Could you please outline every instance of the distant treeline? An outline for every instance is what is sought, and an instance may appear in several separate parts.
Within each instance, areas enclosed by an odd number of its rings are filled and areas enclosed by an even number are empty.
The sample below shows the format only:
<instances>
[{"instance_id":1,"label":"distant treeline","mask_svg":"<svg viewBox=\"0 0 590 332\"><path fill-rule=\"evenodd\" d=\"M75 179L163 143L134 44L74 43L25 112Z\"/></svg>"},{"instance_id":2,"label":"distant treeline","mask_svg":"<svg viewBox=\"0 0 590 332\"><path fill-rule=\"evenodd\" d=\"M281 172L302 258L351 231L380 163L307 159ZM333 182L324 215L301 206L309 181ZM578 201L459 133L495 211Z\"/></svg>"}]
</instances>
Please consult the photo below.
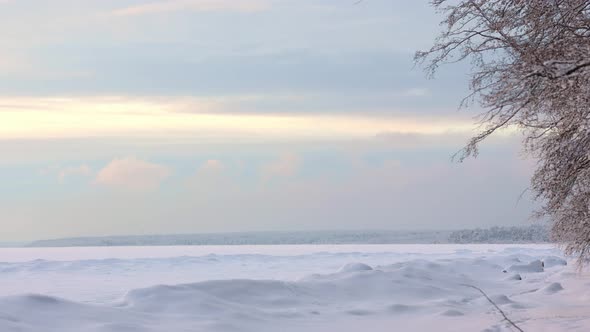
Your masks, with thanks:
<instances>
[{"instance_id":1,"label":"distant treeline","mask_svg":"<svg viewBox=\"0 0 590 332\"><path fill-rule=\"evenodd\" d=\"M33 247L61 247L84 246L150 246L173 245L259 245L314 244L388 244L397 243L401 244L420 243L446 243L451 231L324 231L301 231L297 232L257 232L235 233L222 233L167 235L120 236L102 237L85 237L35 241L27 245Z\"/></svg>"},{"instance_id":2,"label":"distant treeline","mask_svg":"<svg viewBox=\"0 0 590 332\"><path fill-rule=\"evenodd\" d=\"M452 232L449 237L449 242L461 244L464 243L541 243L550 242L549 232L547 226L535 224L530 226L518 227L493 227L486 229L481 229L461 230Z\"/></svg>"},{"instance_id":3,"label":"distant treeline","mask_svg":"<svg viewBox=\"0 0 590 332\"><path fill-rule=\"evenodd\" d=\"M177 245L247 245L326 244L404 244L471 243L542 243L549 242L547 227L537 225L521 227L494 227L486 229L480 229L449 231L324 231L292 232L264 232L164 235L117 236L105 237L83 237L36 241L26 245L32 247L69 247L92 246L154 246Z\"/></svg>"}]
</instances>

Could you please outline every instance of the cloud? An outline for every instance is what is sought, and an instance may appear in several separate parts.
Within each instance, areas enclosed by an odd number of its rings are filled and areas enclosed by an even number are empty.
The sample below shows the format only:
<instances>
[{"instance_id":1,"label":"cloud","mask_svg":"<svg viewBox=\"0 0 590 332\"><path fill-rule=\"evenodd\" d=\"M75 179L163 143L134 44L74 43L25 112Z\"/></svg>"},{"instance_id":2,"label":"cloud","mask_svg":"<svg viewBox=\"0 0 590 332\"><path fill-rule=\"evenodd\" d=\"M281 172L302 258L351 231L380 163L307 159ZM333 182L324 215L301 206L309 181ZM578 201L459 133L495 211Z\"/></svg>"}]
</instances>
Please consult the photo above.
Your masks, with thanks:
<instances>
[{"instance_id":1,"label":"cloud","mask_svg":"<svg viewBox=\"0 0 590 332\"><path fill-rule=\"evenodd\" d=\"M471 131L474 126L471 119L462 119L443 115L433 116L389 113L373 114L358 113L334 114L318 112L292 113L277 112L251 113L240 105L247 100L267 98L263 96L244 95L239 96L195 97L178 96L170 97L137 96L67 97L40 98L36 97L0 97L0 139L33 138L129 137L214 139L220 141L233 141L238 138L265 141L269 139L285 138L291 140L371 138L378 132L390 132L438 134L454 131Z\"/></svg>"},{"instance_id":2,"label":"cloud","mask_svg":"<svg viewBox=\"0 0 590 332\"><path fill-rule=\"evenodd\" d=\"M21 57L19 57L14 54L4 51L0 54L0 69L5 76L7 72L8 73L19 73L23 71L26 67L26 61ZM2 3L0 0L0 4Z\"/></svg>"},{"instance_id":3,"label":"cloud","mask_svg":"<svg viewBox=\"0 0 590 332\"><path fill-rule=\"evenodd\" d=\"M208 181L214 181L219 179L223 174L224 168L225 170L225 165L219 160L213 159L209 159L204 162L197 170L194 177L191 179L197 182Z\"/></svg>"},{"instance_id":4,"label":"cloud","mask_svg":"<svg viewBox=\"0 0 590 332\"><path fill-rule=\"evenodd\" d=\"M267 179L275 177L287 177L295 175L299 169L301 165L301 159L298 155L291 153L285 153L276 160L265 165L263 165L262 170L263 178Z\"/></svg>"},{"instance_id":5,"label":"cloud","mask_svg":"<svg viewBox=\"0 0 590 332\"><path fill-rule=\"evenodd\" d=\"M85 165L80 165L82 166L74 166L66 167L60 170L58 174L58 178L60 182L61 182L65 181L67 177L74 176L88 176L92 175L93 171L92 170L89 166Z\"/></svg>"},{"instance_id":6,"label":"cloud","mask_svg":"<svg viewBox=\"0 0 590 332\"><path fill-rule=\"evenodd\" d=\"M135 16L161 13L165 12L186 11L186 10L199 12L216 11L224 11L253 12L267 10L269 6L269 1L259 0L174 0L167 1L159 1L118 9L112 13L119 16Z\"/></svg>"},{"instance_id":7,"label":"cloud","mask_svg":"<svg viewBox=\"0 0 590 332\"><path fill-rule=\"evenodd\" d=\"M134 191L152 191L158 188L163 181L171 175L171 170L165 166L137 159L133 157L117 159L112 161L98 173L95 182L96 184L111 187Z\"/></svg>"},{"instance_id":8,"label":"cloud","mask_svg":"<svg viewBox=\"0 0 590 332\"><path fill-rule=\"evenodd\" d=\"M17 195L14 200L0 200L0 214L10 217L3 227L10 233L1 235L5 238L42 238L68 236L151 233L213 232L222 231L342 229L446 229L524 223L533 207L527 198L519 202L519 196L527 186L530 173L529 163L518 158L516 141L499 140L496 147L486 145L479 159L469 159L464 164L453 163L448 159L455 149L426 146L422 149L393 149L375 140L362 142L309 142L302 145L289 144L289 150L285 150L285 144L274 142L265 145L239 145L179 144L175 146L157 141L157 147L147 147L145 142L121 150L122 141L103 144L99 155L88 155L93 145L87 143L82 155L74 147L80 146L78 140L62 147L69 155L61 156L59 150L37 143L18 144L18 151L38 156L42 153L50 160L95 160L104 158L103 154L127 156L131 153L159 156L178 166L178 174L166 181L166 190L130 195L124 190L67 190L52 191L50 187L37 186L28 189L43 199L37 200L31 196ZM9 195L22 187L18 176L26 176L22 165L13 167L18 173L4 174L5 192ZM264 183L263 170L272 175L274 183ZM14 142L4 149L0 141L0 152L14 151ZM35 209L30 209L31 199L35 200ZM29 150L26 144L32 144L37 150ZM39 217L47 222L38 224ZM104 146L116 147L116 152ZM59 168L52 171L54 178ZM222 166L222 172L214 172Z\"/></svg>"},{"instance_id":9,"label":"cloud","mask_svg":"<svg viewBox=\"0 0 590 332\"><path fill-rule=\"evenodd\" d=\"M202 165L200 169L206 171L219 171L223 169L224 167L223 163L219 160L212 159L208 160Z\"/></svg>"},{"instance_id":10,"label":"cloud","mask_svg":"<svg viewBox=\"0 0 590 332\"><path fill-rule=\"evenodd\" d=\"M214 159L209 159L202 163L198 168L194 175L184 180L185 188L190 191L189 195L194 197L199 196L205 197L208 199L238 192L238 184L230 171L230 166L220 160Z\"/></svg>"},{"instance_id":11,"label":"cloud","mask_svg":"<svg viewBox=\"0 0 590 332\"><path fill-rule=\"evenodd\" d=\"M465 131L450 131L439 133L434 133L406 132L386 131L380 132L375 135L376 140L388 146L402 148L417 148L438 147L451 148L451 150L457 150L463 147L470 137L470 133Z\"/></svg>"}]
</instances>

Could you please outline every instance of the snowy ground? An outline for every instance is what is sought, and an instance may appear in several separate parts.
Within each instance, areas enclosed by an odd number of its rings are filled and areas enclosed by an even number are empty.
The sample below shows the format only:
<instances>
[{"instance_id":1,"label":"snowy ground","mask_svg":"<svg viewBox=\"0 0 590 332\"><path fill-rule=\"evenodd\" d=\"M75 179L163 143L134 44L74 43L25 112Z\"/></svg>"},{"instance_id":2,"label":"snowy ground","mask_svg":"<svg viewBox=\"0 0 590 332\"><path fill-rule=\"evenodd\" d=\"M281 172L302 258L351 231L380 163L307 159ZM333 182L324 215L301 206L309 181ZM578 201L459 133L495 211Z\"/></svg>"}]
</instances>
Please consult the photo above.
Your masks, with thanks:
<instances>
[{"instance_id":1,"label":"snowy ground","mask_svg":"<svg viewBox=\"0 0 590 332\"><path fill-rule=\"evenodd\" d=\"M361 331L512 331L502 317L478 291L465 285L479 286L525 331L590 331L590 274L578 272L572 261L567 265L557 250L547 245L336 245L332 246L243 246L155 247L55 248L0 249L0 331L118 331Z\"/></svg>"}]
</instances>

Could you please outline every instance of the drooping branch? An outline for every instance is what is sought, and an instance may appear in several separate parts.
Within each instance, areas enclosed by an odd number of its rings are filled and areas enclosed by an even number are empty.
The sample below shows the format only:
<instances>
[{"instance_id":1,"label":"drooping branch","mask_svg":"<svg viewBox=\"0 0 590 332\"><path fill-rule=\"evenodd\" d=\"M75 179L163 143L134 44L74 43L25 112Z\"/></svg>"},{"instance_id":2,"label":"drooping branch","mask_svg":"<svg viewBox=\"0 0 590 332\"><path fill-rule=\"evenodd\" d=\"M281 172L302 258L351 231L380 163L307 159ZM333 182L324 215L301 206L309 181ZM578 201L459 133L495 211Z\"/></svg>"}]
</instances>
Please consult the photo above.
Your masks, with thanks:
<instances>
[{"instance_id":1,"label":"drooping branch","mask_svg":"<svg viewBox=\"0 0 590 332\"><path fill-rule=\"evenodd\" d=\"M504 311L491 299L482 289L476 286L468 284L460 284L463 286L472 288L478 291L486 298L489 303L491 303L507 322L518 331L520 332L524 332L518 325L509 318L508 317Z\"/></svg>"},{"instance_id":2,"label":"drooping branch","mask_svg":"<svg viewBox=\"0 0 590 332\"><path fill-rule=\"evenodd\" d=\"M590 252L590 32L590 2L586 0L557 0L537 1L515 0L432 0L432 5L446 18L441 22L443 29L430 49L415 53L416 62L423 65L431 78L441 65L464 60L472 62L472 70L469 85L471 92L460 104L464 109L476 100L484 111L479 117L480 130L455 157L459 162L470 156L477 156L479 145L495 132L509 127L519 130L523 135L524 151L537 159L537 168L531 180L531 190L542 203L542 208L534 215L551 218L554 222L552 230L554 239L564 244L567 252L579 255L582 263Z\"/></svg>"}]
</instances>

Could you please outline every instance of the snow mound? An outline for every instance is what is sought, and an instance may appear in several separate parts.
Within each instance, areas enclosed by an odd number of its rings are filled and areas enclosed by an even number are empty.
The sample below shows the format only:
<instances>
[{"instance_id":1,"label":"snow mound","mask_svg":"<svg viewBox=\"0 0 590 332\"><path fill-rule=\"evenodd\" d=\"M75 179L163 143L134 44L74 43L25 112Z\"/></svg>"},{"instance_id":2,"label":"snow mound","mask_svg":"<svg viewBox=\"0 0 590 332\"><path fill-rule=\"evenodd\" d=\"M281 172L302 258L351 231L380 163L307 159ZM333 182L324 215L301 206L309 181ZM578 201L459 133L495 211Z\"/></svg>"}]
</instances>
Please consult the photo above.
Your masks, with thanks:
<instances>
[{"instance_id":1,"label":"snow mound","mask_svg":"<svg viewBox=\"0 0 590 332\"><path fill-rule=\"evenodd\" d=\"M396 304L389 306L388 310L392 313L400 314L403 313L409 313L417 311L420 309L418 306L413 306L402 304Z\"/></svg>"},{"instance_id":2,"label":"snow mound","mask_svg":"<svg viewBox=\"0 0 590 332\"><path fill-rule=\"evenodd\" d=\"M514 303L513 301L509 299L506 295L500 294L499 295L495 295L491 296L490 297L491 300L498 305L510 304Z\"/></svg>"},{"instance_id":3,"label":"snow mound","mask_svg":"<svg viewBox=\"0 0 590 332\"><path fill-rule=\"evenodd\" d=\"M449 309L441 313L442 316L456 317L460 316L464 316L464 313L458 310L453 309Z\"/></svg>"},{"instance_id":4,"label":"snow mound","mask_svg":"<svg viewBox=\"0 0 590 332\"><path fill-rule=\"evenodd\" d=\"M5 283L12 279L37 293L30 280L41 280L55 290L50 296L36 295L0 296L0 332L153 332L181 331L224 332L322 332L327 331L350 332L357 331L388 332L400 326L409 331L500 331L499 318L489 301L478 291L464 285L476 285L486 293L527 331L541 331L590 330L587 299L590 295L584 280L566 272L576 270L571 266L560 265L556 258L554 268L544 273L542 261L555 254L552 250L528 248L504 252L499 246L493 254L477 247L469 252L456 253L455 248L435 247L444 254L433 251L420 253L416 247L406 253L322 253L287 257L264 255L224 255L196 257L174 257L155 260L131 259L63 262L47 261L4 264L0 295L17 283ZM83 282L90 275L99 274L101 278L119 278L125 271L137 286L124 295L119 293L114 300L92 302L59 293L65 288L57 288L45 278L68 276L64 287L79 288L85 293L92 289L98 298L110 290L97 282L87 284ZM172 282L168 285L153 285L167 273L185 272L189 264L193 269L188 282ZM233 280L197 279L218 268ZM502 267L511 266L510 270L535 271L537 275L525 275L527 282L516 282L523 272L502 273ZM148 283L137 276L134 271L146 271L157 276ZM245 266L255 266L257 275L243 275ZM283 275L285 268L296 272L290 278ZM111 287L126 288L109 280ZM566 283L568 291L562 291L561 283ZM560 281L549 285L545 280ZM229 264L234 264L236 269L228 269ZM348 263L357 261L368 263Z\"/></svg>"},{"instance_id":5,"label":"snow mound","mask_svg":"<svg viewBox=\"0 0 590 332\"><path fill-rule=\"evenodd\" d=\"M542 289L542 291L546 294L553 294L563 290L563 288L561 284L557 282L554 282L547 286Z\"/></svg>"},{"instance_id":6,"label":"snow mound","mask_svg":"<svg viewBox=\"0 0 590 332\"><path fill-rule=\"evenodd\" d=\"M544 267L547 268L548 268L556 266L565 266L567 265L567 261L561 258L554 256L547 256L549 257L545 257L543 261L544 263Z\"/></svg>"},{"instance_id":7,"label":"snow mound","mask_svg":"<svg viewBox=\"0 0 590 332\"><path fill-rule=\"evenodd\" d=\"M361 309L352 309L345 312L347 313L347 314L355 316L366 316L374 314L374 312L369 310Z\"/></svg>"},{"instance_id":8,"label":"snow mound","mask_svg":"<svg viewBox=\"0 0 590 332\"><path fill-rule=\"evenodd\" d=\"M522 278L520 274L514 274L509 277L505 279L507 280L513 280L518 281L522 280Z\"/></svg>"},{"instance_id":9,"label":"snow mound","mask_svg":"<svg viewBox=\"0 0 590 332\"><path fill-rule=\"evenodd\" d=\"M508 270L512 272L529 273L537 273L544 272L544 265L542 261L540 260L535 260L527 264L519 264L511 265Z\"/></svg>"},{"instance_id":10,"label":"snow mound","mask_svg":"<svg viewBox=\"0 0 590 332\"><path fill-rule=\"evenodd\" d=\"M198 312L202 315L216 315L229 313L248 312L252 314L259 314L270 313L287 314L290 308L300 306L313 300L308 296L303 288L294 283L268 280L222 280L172 286L164 285L130 291L124 299L124 305L138 311L150 313L160 313L164 310L177 314L181 313L188 314ZM250 310L246 310L246 307L257 308L255 313Z\"/></svg>"},{"instance_id":11,"label":"snow mound","mask_svg":"<svg viewBox=\"0 0 590 332\"><path fill-rule=\"evenodd\" d=\"M357 272L362 271L369 271L374 269L370 266L366 264L362 263L349 263L339 268L339 273Z\"/></svg>"}]
</instances>

